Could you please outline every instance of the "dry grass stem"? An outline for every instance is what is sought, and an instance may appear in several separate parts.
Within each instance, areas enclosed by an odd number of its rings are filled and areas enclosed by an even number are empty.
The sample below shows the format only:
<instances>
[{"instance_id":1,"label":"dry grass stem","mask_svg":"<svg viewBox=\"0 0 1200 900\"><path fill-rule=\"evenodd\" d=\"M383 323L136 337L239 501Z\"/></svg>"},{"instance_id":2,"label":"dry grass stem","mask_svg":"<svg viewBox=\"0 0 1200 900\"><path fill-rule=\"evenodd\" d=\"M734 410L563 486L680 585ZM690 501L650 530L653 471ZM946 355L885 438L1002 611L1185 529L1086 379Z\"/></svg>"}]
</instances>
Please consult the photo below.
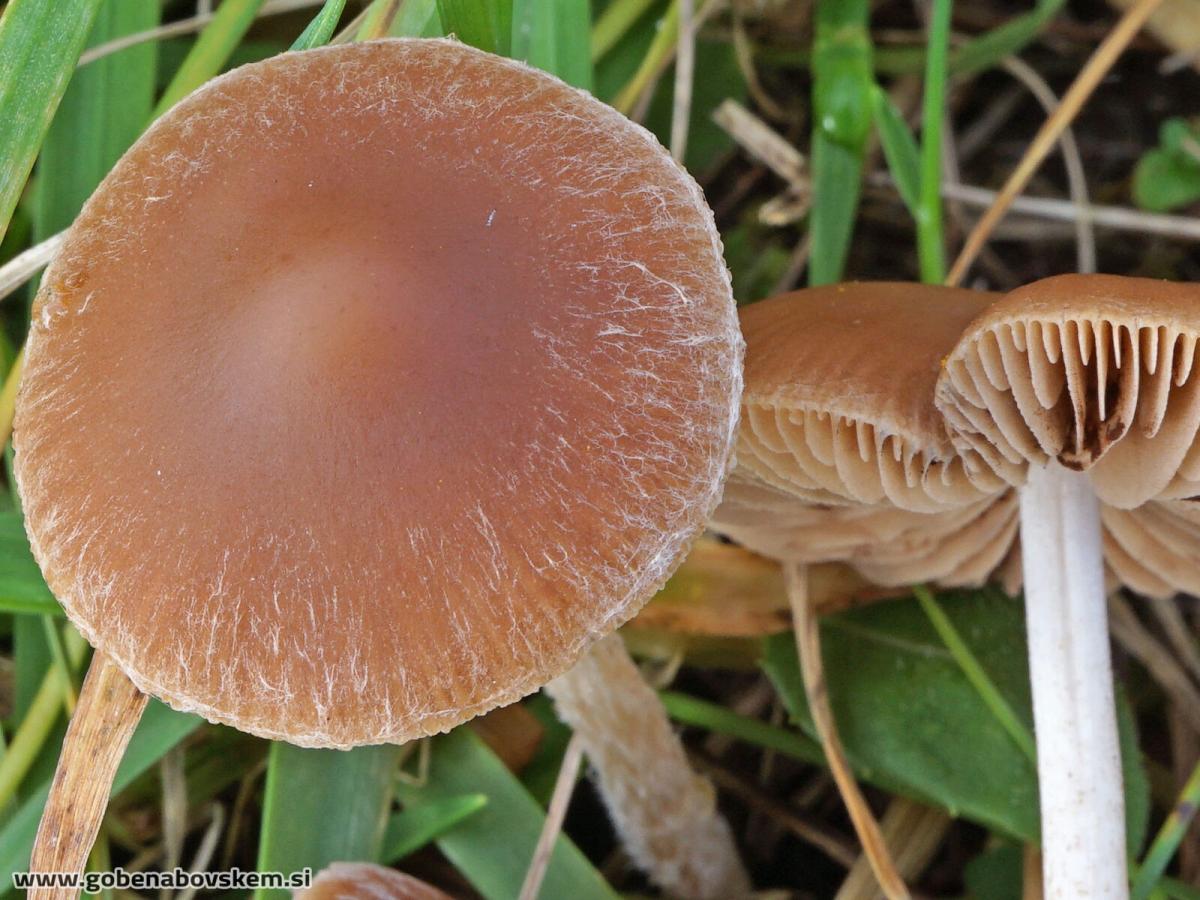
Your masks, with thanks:
<instances>
[{"instance_id":1,"label":"dry grass stem","mask_svg":"<svg viewBox=\"0 0 1200 900\"><path fill-rule=\"evenodd\" d=\"M65 231L54 235L22 252L0 267L0 301L6 297L22 285L48 264L61 245L65 237Z\"/></svg>"},{"instance_id":2,"label":"dry grass stem","mask_svg":"<svg viewBox=\"0 0 1200 900\"><path fill-rule=\"evenodd\" d=\"M819 622L812 605L808 603L805 566L789 564L784 567L785 580L792 608L801 671L812 718L832 773L865 853L881 889L889 900L911 896L898 871L875 818L859 788L845 756L830 705L821 654Z\"/></svg>"},{"instance_id":3,"label":"dry grass stem","mask_svg":"<svg viewBox=\"0 0 1200 900\"><path fill-rule=\"evenodd\" d=\"M576 733L567 744L540 835L519 895L519 900L537 900L550 860L553 849L562 830L563 822L577 783L580 765L583 758L583 742Z\"/></svg>"},{"instance_id":4,"label":"dry grass stem","mask_svg":"<svg viewBox=\"0 0 1200 900\"><path fill-rule=\"evenodd\" d=\"M1172 598L1165 600L1149 600L1144 604L1162 628L1171 646L1180 660L1189 671L1193 679L1200 683L1200 648L1197 644L1196 639L1182 613L1177 598Z\"/></svg>"},{"instance_id":5,"label":"dry grass stem","mask_svg":"<svg viewBox=\"0 0 1200 900\"><path fill-rule=\"evenodd\" d=\"M791 143L763 120L735 100L727 99L714 112L712 118L723 130L753 158L765 165L778 176L800 190L807 192L809 186L805 171L805 158Z\"/></svg>"},{"instance_id":6,"label":"dry grass stem","mask_svg":"<svg viewBox=\"0 0 1200 900\"><path fill-rule=\"evenodd\" d=\"M370 40L384 37L390 30L400 9L401 0L387 0L385 5L372 19L366 20L355 37L356 40ZM371 16L370 8L364 10L364 15Z\"/></svg>"},{"instance_id":7,"label":"dry grass stem","mask_svg":"<svg viewBox=\"0 0 1200 900\"><path fill-rule=\"evenodd\" d=\"M1150 213L1127 207L1094 205L1089 207L1093 225L1117 230L1189 240L1200 239L1200 219L1175 215ZM1050 198L1017 197L1011 204L1011 211L1034 217L1064 222L1075 222L1080 214L1080 209L1073 201ZM975 186L944 184L941 192L943 197L960 201L971 207L986 209L997 201L997 192ZM872 185L894 188L894 184L886 173L874 173L867 178Z\"/></svg>"},{"instance_id":8,"label":"dry grass stem","mask_svg":"<svg viewBox=\"0 0 1200 900\"><path fill-rule=\"evenodd\" d=\"M200 31L212 20L214 13L210 10L191 17L172 22L150 29L121 37L87 49L80 56L77 66L83 66L117 52L140 44L188 34ZM321 5L322 0L270 0L261 7L255 17L259 19L311 7Z\"/></svg>"},{"instance_id":9,"label":"dry grass stem","mask_svg":"<svg viewBox=\"0 0 1200 900\"><path fill-rule=\"evenodd\" d=\"M130 737L139 721L148 699L104 653L96 652L83 686L75 716L71 719L38 831L30 864L30 872L82 872L102 822L116 770ZM35 888L29 892L30 900L68 900L78 892L64 888Z\"/></svg>"},{"instance_id":10,"label":"dry grass stem","mask_svg":"<svg viewBox=\"0 0 1200 900\"><path fill-rule=\"evenodd\" d=\"M1017 167L1002 188L995 200L972 230L946 278L946 284L953 286L959 285L995 226L1008 210L1057 141L1062 131L1075 117L1093 91L1162 0L1138 0L1122 17L1079 73L1054 113L1048 118L1030 144Z\"/></svg>"},{"instance_id":11,"label":"dry grass stem","mask_svg":"<svg viewBox=\"0 0 1200 900\"><path fill-rule=\"evenodd\" d=\"M1179 714L1184 717L1195 734L1200 735L1200 692L1170 651L1144 626L1128 602L1118 592L1109 597L1109 611L1113 636L1128 653L1140 661L1167 694Z\"/></svg>"},{"instance_id":12,"label":"dry grass stem","mask_svg":"<svg viewBox=\"0 0 1200 900\"><path fill-rule=\"evenodd\" d=\"M162 788L162 831L166 868L172 870L181 864L184 839L187 829L188 798L186 778L184 768L184 751L179 745L166 752L160 763L160 773ZM160 900L166 900L171 891L164 888L159 891Z\"/></svg>"},{"instance_id":13,"label":"dry grass stem","mask_svg":"<svg viewBox=\"0 0 1200 900\"><path fill-rule=\"evenodd\" d=\"M1105 205L1080 204L1074 200L1019 196L1010 202L1011 211L1037 218L1076 224L1084 216L1092 225L1117 230L1189 240L1200 240L1200 218L1145 212L1134 208ZM766 122L733 100L727 100L713 113L713 119L751 156L798 190L808 192L805 157ZM941 187L942 197L978 209L990 209L1001 198L998 192L972 185L944 182ZM894 182L886 172L878 171L867 176L868 184L895 192Z\"/></svg>"},{"instance_id":14,"label":"dry grass stem","mask_svg":"<svg viewBox=\"0 0 1200 900\"><path fill-rule=\"evenodd\" d=\"M225 818L224 808L220 804L214 803L210 805L211 818L199 845L190 870L193 873L207 872L211 864L221 835L224 828ZM198 889L194 887L190 887L176 895L178 900L193 900Z\"/></svg>"},{"instance_id":15,"label":"dry grass stem","mask_svg":"<svg viewBox=\"0 0 1200 900\"><path fill-rule=\"evenodd\" d=\"M734 2L732 9L732 43L739 68L746 82L748 92L755 104L774 120L782 122L788 121L791 117L788 112L773 99L763 86L753 60L753 48L746 31L742 3Z\"/></svg>"},{"instance_id":16,"label":"dry grass stem","mask_svg":"<svg viewBox=\"0 0 1200 900\"><path fill-rule=\"evenodd\" d=\"M896 867L901 876L910 881L919 877L934 858L953 820L944 810L902 797L897 797L891 801L880 822L884 839L893 850ZM834 900L873 900L879 894L869 859L861 855L855 862Z\"/></svg>"},{"instance_id":17,"label":"dry grass stem","mask_svg":"<svg viewBox=\"0 0 1200 900\"><path fill-rule=\"evenodd\" d=\"M1079 211L1074 221L1077 246L1077 270L1082 273L1096 272L1096 256L1095 237L1085 170L1080 152L1072 130L1068 124L1063 129L1058 141L1062 151L1071 199ZM1003 67L1026 87L1044 109L1048 116L1052 116L1060 104L1058 98L1037 71L1017 57L1008 57L1002 63Z\"/></svg>"},{"instance_id":18,"label":"dry grass stem","mask_svg":"<svg viewBox=\"0 0 1200 900\"><path fill-rule=\"evenodd\" d=\"M12 433L16 397L18 392L24 363L25 350L23 346L15 358L0 389L0 441L7 442Z\"/></svg>"},{"instance_id":19,"label":"dry grass stem","mask_svg":"<svg viewBox=\"0 0 1200 900\"><path fill-rule=\"evenodd\" d=\"M1022 900L1043 900L1044 891L1042 856L1038 847L1032 844L1024 844L1022 852Z\"/></svg>"},{"instance_id":20,"label":"dry grass stem","mask_svg":"<svg viewBox=\"0 0 1200 900\"><path fill-rule=\"evenodd\" d=\"M694 0L679 0L680 8L679 38L677 43L670 142L669 147L674 159L682 164L686 152L693 93L695 65L695 45L696 29Z\"/></svg>"},{"instance_id":21,"label":"dry grass stem","mask_svg":"<svg viewBox=\"0 0 1200 900\"><path fill-rule=\"evenodd\" d=\"M804 842L818 849L831 859L849 870L859 856L855 848L843 838L831 834L821 826L807 821L787 806L779 802L765 792L710 761L705 760L700 762L704 770L723 791L739 797L755 811L765 816Z\"/></svg>"}]
</instances>

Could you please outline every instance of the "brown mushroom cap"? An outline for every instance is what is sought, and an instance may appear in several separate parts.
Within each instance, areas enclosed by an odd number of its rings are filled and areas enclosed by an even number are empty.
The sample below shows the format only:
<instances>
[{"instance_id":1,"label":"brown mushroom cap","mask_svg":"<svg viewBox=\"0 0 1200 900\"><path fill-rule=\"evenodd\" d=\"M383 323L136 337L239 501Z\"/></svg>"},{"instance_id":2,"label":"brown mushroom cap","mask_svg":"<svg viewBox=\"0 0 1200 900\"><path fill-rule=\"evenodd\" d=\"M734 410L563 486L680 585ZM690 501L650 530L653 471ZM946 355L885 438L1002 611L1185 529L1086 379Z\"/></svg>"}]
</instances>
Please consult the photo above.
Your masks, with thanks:
<instances>
[{"instance_id":1,"label":"brown mushroom cap","mask_svg":"<svg viewBox=\"0 0 1200 900\"><path fill-rule=\"evenodd\" d=\"M937 402L961 447L979 454L1013 485L1022 483L1027 463L1043 464L1051 458L1070 468L1088 470L1097 494L1106 504L1129 510L1155 497L1180 498L1200 494L1200 445L1194 441L1200 420L1200 373L1193 372L1197 341L1200 337L1200 287L1152 280L1100 275L1065 275L1040 281L1003 296L972 323L950 355L937 387Z\"/></svg>"},{"instance_id":2,"label":"brown mushroom cap","mask_svg":"<svg viewBox=\"0 0 1200 900\"><path fill-rule=\"evenodd\" d=\"M743 419L738 442L739 467L783 491L819 504L890 503L904 510L926 513L960 506L993 493L1001 483L969 449L961 456L951 443L931 398L942 360L966 324L988 305L990 294L909 283L850 283L789 293L742 309L741 320L747 343Z\"/></svg>"},{"instance_id":3,"label":"brown mushroom cap","mask_svg":"<svg viewBox=\"0 0 1200 900\"><path fill-rule=\"evenodd\" d=\"M1106 563L1115 579L1142 595L1153 598L1166 598L1180 592L1200 595L1200 506L1193 500L1149 501L1136 509L1126 510L1103 506L1101 512Z\"/></svg>"},{"instance_id":4,"label":"brown mushroom cap","mask_svg":"<svg viewBox=\"0 0 1200 900\"><path fill-rule=\"evenodd\" d=\"M255 733L307 745L348 746L431 734L527 693L568 667L587 645L627 620L662 583L714 508L729 458L736 419L741 345L718 237L699 189L644 129L549 75L447 40L390 40L285 54L219 77L162 117L122 159L86 206L45 278L34 312L16 424L16 469L33 547L52 590L90 641L113 657L139 687L175 706Z\"/></svg>"},{"instance_id":5,"label":"brown mushroom cap","mask_svg":"<svg viewBox=\"0 0 1200 900\"><path fill-rule=\"evenodd\" d=\"M966 324L990 303L990 294L909 283L851 283L790 293L743 309L740 316L747 342L746 381L737 470L729 481L712 527L757 552L789 563L846 562L876 583L891 586L929 579L949 586L984 582L1009 553L1017 528L1015 502L999 495L1006 487L972 451L961 457L950 440L931 399L941 363Z\"/></svg>"},{"instance_id":6,"label":"brown mushroom cap","mask_svg":"<svg viewBox=\"0 0 1200 900\"><path fill-rule=\"evenodd\" d=\"M335 862L316 874L309 888L294 892L295 900L449 900L448 895L425 882L393 869L370 863L356 862Z\"/></svg>"},{"instance_id":7,"label":"brown mushroom cap","mask_svg":"<svg viewBox=\"0 0 1200 900\"><path fill-rule=\"evenodd\" d=\"M741 469L728 480L723 501L714 515L713 528L744 546L773 559L795 563L845 562L874 584L891 587L929 580L948 587L982 584L1004 563L1017 535L1018 519L1014 492L1010 491L935 513L915 513L886 505L814 506L756 480ZM1005 586L1016 587L1006 573Z\"/></svg>"}]
</instances>

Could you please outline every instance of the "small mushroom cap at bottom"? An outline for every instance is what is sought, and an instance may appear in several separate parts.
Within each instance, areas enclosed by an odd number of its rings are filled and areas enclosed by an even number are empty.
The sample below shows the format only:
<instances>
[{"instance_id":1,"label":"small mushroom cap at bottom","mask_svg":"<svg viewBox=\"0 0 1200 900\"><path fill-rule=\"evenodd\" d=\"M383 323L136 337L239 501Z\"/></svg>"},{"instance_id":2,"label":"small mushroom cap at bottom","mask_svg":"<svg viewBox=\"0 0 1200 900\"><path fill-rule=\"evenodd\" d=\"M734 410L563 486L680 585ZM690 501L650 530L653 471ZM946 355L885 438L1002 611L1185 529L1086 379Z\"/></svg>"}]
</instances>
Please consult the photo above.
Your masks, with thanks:
<instances>
[{"instance_id":1,"label":"small mushroom cap at bottom","mask_svg":"<svg viewBox=\"0 0 1200 900\"><path fill-rule=\"evenodd\" d=\"M1070 468L1088 471L1098 497L1112 506L1131 509L1153 498L1174 499L1200 494L1200 446L1195 439L1200 420L1200 374L1194 365L1200 332L1200 285L1104 275L1065 275L1042 280L1005 294L972 323L948 358L936 390L937 402L960 449L977 453L1011 484L1022 484L1027 463L1041 465L1052 459Z\"/></svg>"},{"instance_id":2,"label":"small mushroom cap at bottom","mask_svg":"<svg viewBox=\"0 0 1200 900\"><path fill-rule=\"evenodd\" d=\"M452 900L448 895L425 882L398 871L375 864L360 862L336 862L317 873L309 887L295 892L292 896L297 900Z\"/></svg>"},{"instance_id":3,"label":"small mushroom cap at bottom","mask_svg":"<svg viewBox=\"0 0 1200 900\"><path fill-rule=\"evenodd\" d=\"M941 364L963 329L990 302L992 294L911 283L856 282L796 291L744 307L739 313L747 345L743 411L738 444L739 467L783 491L815 503L885 503L917 512L933 512L980 500L1004 485L969 447L964 454L955 449L932 399Z\"/></svg>"},{"instance_id":4,"label":"small mushroom cap at bottom","mask_svg":"<svg viewBox=\"0 0 1200 900\"><path fill-rule=\"evenodd\" d=\"M846 504L818 506L804 502L740 470L728 480L724 497L710 526L750 550L776 560L800 563L845 562L874 584L891 587L927 581L948 587L975 586L990 580L1006 560L1016 540L1018 521L1015 494L1011 491L936 513L916 513L885 505ZM1006 587L1013 587L1011 578L1001 572Z\"/></svg>"},{"instance_id":5,"label":"small mushroom cap at bottom","mask_svg":"<svg viewBox=\"0 0 1200 900\"><path fill-rule=\"evenodd\" d=\"M529 693L570 666L589 645L631 617L668 577L715 507L732 450L740 389L741 338L718 235L699 188L649 133L594 98L528 66L447 40L382 40L279 55L217 77L156 121L110 173L81 212L45 277L35 306L15 424L15 467L32 547L50 587L80 630L143 690L178 708L264 736L316 747L403 741L437 732Z\"/></svg>"}]
</instances>

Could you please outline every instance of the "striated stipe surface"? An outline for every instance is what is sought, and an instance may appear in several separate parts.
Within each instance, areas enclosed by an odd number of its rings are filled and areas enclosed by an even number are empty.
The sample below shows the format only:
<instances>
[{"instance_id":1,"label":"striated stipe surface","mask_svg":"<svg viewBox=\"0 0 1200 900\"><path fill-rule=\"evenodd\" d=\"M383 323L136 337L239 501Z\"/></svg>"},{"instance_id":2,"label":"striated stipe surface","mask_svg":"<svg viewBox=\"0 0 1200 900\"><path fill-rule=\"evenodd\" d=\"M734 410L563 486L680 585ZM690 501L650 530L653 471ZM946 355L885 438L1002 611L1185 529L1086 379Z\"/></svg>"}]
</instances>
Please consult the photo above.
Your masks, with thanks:
<instances>
[{"instance_id":1,"label":"striated stipe surface","mask_svg":"<svg viewBox=\"0 0 1200 900\"><path fill-rule=\"evenodd\" d=\"M739 389L740 338L716 231L698 189L648 133L595 100L543 73L448 41L390 40L284 55L222 76L167 113L125 156L86 206L46 278L36 304L16 422L16 469L35 555L72 620L142 688L175 706L265 736L324 747L404 740L441 730L530 691L569 666L585 646L628 619L665 578L716 504L733 437Z\"/></svg>"}]
</instances>

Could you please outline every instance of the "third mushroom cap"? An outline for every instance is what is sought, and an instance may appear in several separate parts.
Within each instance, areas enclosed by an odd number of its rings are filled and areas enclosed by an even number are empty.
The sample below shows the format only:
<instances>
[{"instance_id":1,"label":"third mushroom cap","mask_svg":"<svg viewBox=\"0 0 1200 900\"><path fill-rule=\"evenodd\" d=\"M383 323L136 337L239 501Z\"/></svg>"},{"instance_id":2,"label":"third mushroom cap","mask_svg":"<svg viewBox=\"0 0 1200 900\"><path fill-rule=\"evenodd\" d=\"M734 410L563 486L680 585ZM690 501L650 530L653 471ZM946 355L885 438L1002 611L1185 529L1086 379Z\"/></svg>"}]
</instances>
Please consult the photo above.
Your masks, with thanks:
<instances>
[{"instance_id":1,"label":"third mushroom cap","mask_svg":"<svg viewBox=\"0 0 1200 900\"><path fill-rule=\"evenodd\" d=\"M966 325L992 300L989 294L926 285L882 282L844 284L793 292L742 309L740 318L747 343L746 382L738 444L738 463L712 527L783 564L809 706L833 773L885 895L906 896L906 889L887 860L887 850L844 760L820 669L819 631L808 595L807 564L842 559L868 577L890 585L930 579L950 584L979 584L987 580L1008 556L1017 530L1012 494L973 448L956 449L932 400L942 360Z\"/></svg>"},{"instance_id":2,"label":"third mushroom cap","mask_svg":"<svg viewBox=\"0 0 1200 900\"><path fill-rule=\"evenodd\" d=\"M1180 535L1190 526L1178 505L1200 492L1200 380L1194 368L1200 331L1200 289L1192 285L1103 275L1065 275L1036 282L1003 296L971 324L947 360L937 386L937 399L958 446L987 460L998 474L1021 488L1021 530L1031 676L1037 737L1045 876L1048 895L1123 896L1126 891L1124 816L1105 601L1103 562L1125 583L1157 595L1196 582L1178 553Z\"/></svg>"}]
</instances>

